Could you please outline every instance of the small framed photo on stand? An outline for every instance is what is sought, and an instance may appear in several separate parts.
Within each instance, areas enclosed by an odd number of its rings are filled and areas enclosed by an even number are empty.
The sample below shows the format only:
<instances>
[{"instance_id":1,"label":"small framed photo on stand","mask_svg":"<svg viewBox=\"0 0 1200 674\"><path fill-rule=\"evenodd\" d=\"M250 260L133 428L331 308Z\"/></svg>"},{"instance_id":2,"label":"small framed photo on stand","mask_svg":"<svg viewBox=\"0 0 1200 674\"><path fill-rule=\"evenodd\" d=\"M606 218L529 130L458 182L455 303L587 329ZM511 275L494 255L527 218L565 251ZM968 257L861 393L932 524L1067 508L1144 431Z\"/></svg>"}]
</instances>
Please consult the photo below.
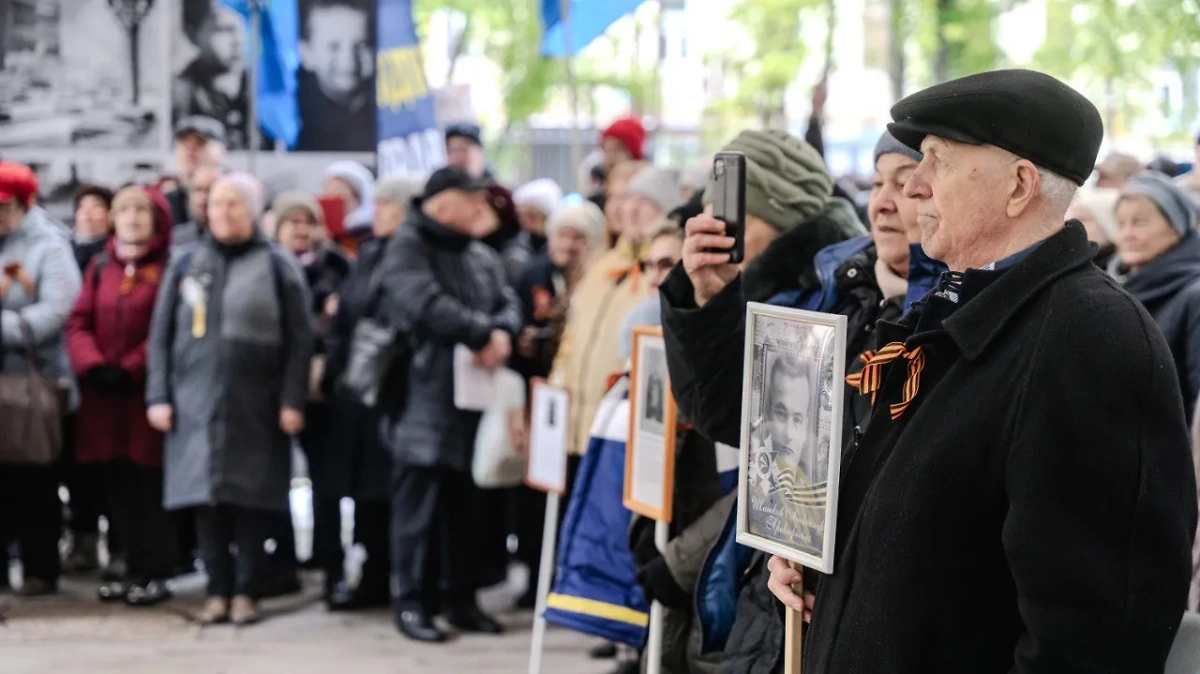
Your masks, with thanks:
<instances>
[{"instance_id":1,"label":"small framed photo on stand","mask_svg":"<svg viewBox=\"0 0 1200 674\"><path fill-rule=\"evenodd\" d=\"M743 399L736 533L737 542L788 559L799 565L832 574L840 466L846 342L846 317L749 303L747 310Z\"/></svg>"},{"instance_id":2,"label":"small framed photo on stand","mask_svg":"<svg viewBox=\"0 0 1200 674\"><path fill-rule=\"evenodd\" d=\"M632 364L629 393L630 412L630 431L626 450L624 504L629 510L655 520L669 522L672 515L672 505L676 423L677 411L669 384L665 344L660 327L634 326L632 343Z\"/></svg>"},{"instance_id":3,"label":"small framed photo on stand","mask_svg":"<svg viewBox=\"0 0 1200 674\"><path fill-rule=\"evenodd\" d=\"M531 381L529 448L525 481L528 486L543 492L564 495L566 490L567 466L568 422L571 396L567 390L553 386L540 377Z\"/></svg>"}]
</instances>

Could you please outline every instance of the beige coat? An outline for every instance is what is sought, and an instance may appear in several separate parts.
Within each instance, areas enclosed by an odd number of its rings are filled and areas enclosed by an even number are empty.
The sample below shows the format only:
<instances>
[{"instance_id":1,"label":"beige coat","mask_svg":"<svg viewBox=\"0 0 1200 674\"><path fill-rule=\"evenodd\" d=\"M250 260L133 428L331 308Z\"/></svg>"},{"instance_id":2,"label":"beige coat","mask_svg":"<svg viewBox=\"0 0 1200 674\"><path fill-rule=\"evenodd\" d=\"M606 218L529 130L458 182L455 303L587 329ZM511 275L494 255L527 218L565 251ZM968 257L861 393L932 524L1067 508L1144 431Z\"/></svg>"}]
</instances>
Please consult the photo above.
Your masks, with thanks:
<instances>
[{"instance_id":1,"label":"beige coat","mask_svg":"<svg viewBox=\"0 0 1200 674\"><path fill-rule=\"evenodd\" d=\"M649 294L649 287L638 271L637 264L641 249L624 238L593 262L572 295L566 326L550 377L551 383L569 389L571 396L569 454L582 455L586 450L591 424L601 400L607 389L610 376L624 369L625 363L620 354L620 331L629 312Z\"/></svg>"}]
</instances>

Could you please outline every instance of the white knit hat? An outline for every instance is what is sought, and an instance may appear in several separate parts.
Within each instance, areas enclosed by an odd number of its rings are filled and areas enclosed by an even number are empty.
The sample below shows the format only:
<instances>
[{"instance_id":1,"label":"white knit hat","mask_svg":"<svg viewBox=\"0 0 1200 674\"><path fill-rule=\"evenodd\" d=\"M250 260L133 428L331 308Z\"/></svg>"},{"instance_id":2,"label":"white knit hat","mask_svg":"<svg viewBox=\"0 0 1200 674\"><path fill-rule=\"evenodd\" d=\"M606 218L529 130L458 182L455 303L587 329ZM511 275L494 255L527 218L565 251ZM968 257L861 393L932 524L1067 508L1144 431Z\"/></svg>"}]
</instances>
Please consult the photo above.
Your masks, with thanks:
<instances>
[{"instance_id":1,"label":"white knit hat","mask_svg":"<svg viewBox=\"0 0 1200 674\"><path fill-rule=\"evenodd\" d=\"M554 180L545 178L532 181L517 188L513 193L513 201L517 207L527 206L534 208L543 213L547 218L553 215L561 203L563 196L561 188Z\"/></svg>"}]
</instances>

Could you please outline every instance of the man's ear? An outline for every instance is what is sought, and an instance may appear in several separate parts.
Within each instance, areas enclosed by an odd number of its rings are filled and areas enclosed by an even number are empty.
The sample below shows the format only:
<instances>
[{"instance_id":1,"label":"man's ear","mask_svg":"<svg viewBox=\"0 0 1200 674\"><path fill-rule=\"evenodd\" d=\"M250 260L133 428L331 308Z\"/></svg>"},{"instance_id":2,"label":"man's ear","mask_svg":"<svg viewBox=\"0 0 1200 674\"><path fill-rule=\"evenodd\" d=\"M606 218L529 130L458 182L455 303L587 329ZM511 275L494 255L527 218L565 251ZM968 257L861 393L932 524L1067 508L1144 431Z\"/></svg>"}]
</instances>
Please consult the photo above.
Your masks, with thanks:
<instances>
[{"instance_id":1,"label":"man's ear","mask_svg":"<svg viewBox=\"0 0 1200 674\"><path fill-rule=\"evenodd\" d=\"M1026 212L1032 205L1039 191L1041 178L1035 165L1027 160L1019 160L1013 165L1015 173L1012 177L1012 187L1006 207L1006 214L1011 218L1015 218Z\"/></svg>"}]
</instances>

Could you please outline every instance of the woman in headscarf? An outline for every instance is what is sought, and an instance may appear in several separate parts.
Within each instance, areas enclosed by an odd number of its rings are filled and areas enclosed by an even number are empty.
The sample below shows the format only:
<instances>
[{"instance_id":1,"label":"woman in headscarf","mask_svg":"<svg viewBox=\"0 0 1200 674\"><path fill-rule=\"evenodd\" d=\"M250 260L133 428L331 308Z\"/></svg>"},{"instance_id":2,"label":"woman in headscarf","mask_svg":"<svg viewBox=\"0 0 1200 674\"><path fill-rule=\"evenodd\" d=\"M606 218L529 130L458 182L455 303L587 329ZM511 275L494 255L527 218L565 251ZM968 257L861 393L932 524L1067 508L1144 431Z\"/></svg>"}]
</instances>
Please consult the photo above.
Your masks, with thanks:
<instances>
[{"instance_id":1,"label":"woman in headscarf","mask_svg":"<svg viewBox=\"0 0 1200 674\"><path fill-rule=\"evenodd\" d=\"M1144 305L1161 329L1173 354L1189 421L1200 396L1200 332L1194 329L1194 317L1200 316L1200 234L1196 230L1197 208L1187 191L1153 171L1134 175L1122 188L1115 210L1121 225L1116 237L1117 256L1110 265L1110 271L1134 297Z\"/></svg>"},{"instance_id":2,"label":"woman in headscarf","mask_svg":"<svg viewBox=\"0 0 1200 674\"><path fill-rule=\"evenodd\" d=\"M114 235L84 270L82 291L66 323L66 340L71 363L80 383L79 440L74 459L82 466L97 466L103 470L103 492L107 498L113 527L126 545L127 576L101 586L98 594L103 601L124 601L133 606L151 606L171 597L166 581L173 573L171 522L162 505L163 468L163 435L149 425L145 412L147 345L153 309L167 259L173 227L166 198L156 188L132 185L121 189L111 201Z\"/></svg>"},{"instance_id":3,"label":"woman in headscarf","mask_svg":"<svg viewBox=\"0 0 1200 674\"><path fill-rule=\"evenodd\" d=\"M167 433L165 499L167 509L196 508L197 530L208 576L207 599L200 617L203 623L252 623L259 619L257 603L264 571L264 545L272 513L287 512L291 469L290 436L303 429L312 343L308 291L301 271L288 254L272 246L255 225L263 206L262 186L249 174L230 174L213 186L208 206L210 236L171 263L159 292L149 346L148 418L154 427ZM229 548L236 542L236 561Z\"/></svg>"},{"instance_id":4,"label":"woman in headscarf","mask_svg":"<svg viewBox=\"0 0 1200 674\"><path fill-rule=\"evenodd\" d=\"M363 165L353 161L346 160L334 162L326 170L324 176L324 188L326 195L341 198L345 205L344 232L338 231L333 232L336 242L351 255L356 254L359 246L371 235L372 219L374 204L373 190L375 178L371 171ZM326 223L332 227L334 223Z\"/></svg>"}]
</instances>

